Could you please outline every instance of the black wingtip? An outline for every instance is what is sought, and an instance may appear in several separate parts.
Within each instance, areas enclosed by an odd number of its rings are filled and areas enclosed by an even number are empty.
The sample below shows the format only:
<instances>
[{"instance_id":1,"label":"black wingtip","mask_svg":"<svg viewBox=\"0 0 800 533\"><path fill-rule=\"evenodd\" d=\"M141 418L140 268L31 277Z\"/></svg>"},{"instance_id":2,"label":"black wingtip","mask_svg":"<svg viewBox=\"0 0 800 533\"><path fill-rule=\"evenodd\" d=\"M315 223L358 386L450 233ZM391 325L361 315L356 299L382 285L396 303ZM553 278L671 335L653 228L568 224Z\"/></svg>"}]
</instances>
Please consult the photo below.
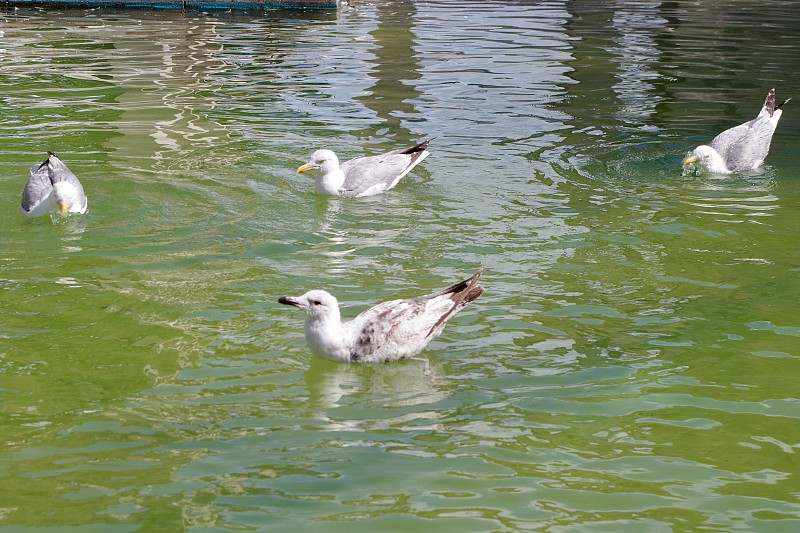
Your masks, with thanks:
<instances>
[{"instance_id":1,"label":"black wingtip","mask_svg":"<svg viewBox=\"0 0 800 533\"><path fill-rule=\"evenodd\" d=\"M436 294L446 294L451 293L454 295L453 299L453 304L449 311L440 317L425 336L428 337L440 326L463 307L467 305L479 297L484 292L484 288L477 283L483 272L483 268L481 266L471 277L457 283Z\"/></svg>"},{"instance_id":2,"label":"black wingtip","mask_svg":"<svg viewBox=\"0 0 800 533\"><path fill-rule=\"evenodd\" d=\"M425 151L428 147L430 143L433 139L427 139L411 147L401 151L400 153L408 155Z\"/></svg>"},{"instance_id":3,"label":"black wingtip","mask_svg":"<svg viewBox=\"0 0 800 533\"><path fill-rule=\"evenodd\" d=\"M53 156L57 157L55 153L49 150L47 150L48 158L40 164L37 170L40 170L48 165L50 161L49 157Z\"/></svg>"}]
</instances>

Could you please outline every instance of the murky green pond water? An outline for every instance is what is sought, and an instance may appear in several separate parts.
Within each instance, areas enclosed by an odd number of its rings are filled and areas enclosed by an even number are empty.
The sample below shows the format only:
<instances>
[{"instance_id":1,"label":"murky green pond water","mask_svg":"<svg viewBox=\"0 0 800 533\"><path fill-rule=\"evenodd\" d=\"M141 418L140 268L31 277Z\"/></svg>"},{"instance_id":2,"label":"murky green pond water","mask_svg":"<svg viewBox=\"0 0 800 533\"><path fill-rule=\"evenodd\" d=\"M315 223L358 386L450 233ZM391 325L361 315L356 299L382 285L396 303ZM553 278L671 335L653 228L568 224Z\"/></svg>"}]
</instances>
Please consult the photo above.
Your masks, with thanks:
<instances>
[{"instance_id":1,"label":"murky green pond water","mask_svg":"<svg viewBox=\"0 0 800 533\"><path fill-rule=\"evenodd\" d=\"M681 175L680 162L687 151L724 129L755 117L769 87L800 100L800 17L791 3L516 2L382 1L345 5L337 19L5 8L0 19L0 443L0 532L262 531L603 532L729 531L794 532L800 530L800 250L800 101L788 104L763 171L725 178ZM426 381L417 362L353 367L310 358L302 334L302 315L275 302L279 296L324 286L339 297L349 318L376 301L433 291L483 265L486 294L454 319L428 352L435 380ZM432 137L432 155L390 194L361 201L316 197L311 180L293 173L321 145L350 157L401 146ZM17 206L30 166L54 149L81 179L89 197L89 214L59 223L22 217Z\"/></svg>"}]
</instances>

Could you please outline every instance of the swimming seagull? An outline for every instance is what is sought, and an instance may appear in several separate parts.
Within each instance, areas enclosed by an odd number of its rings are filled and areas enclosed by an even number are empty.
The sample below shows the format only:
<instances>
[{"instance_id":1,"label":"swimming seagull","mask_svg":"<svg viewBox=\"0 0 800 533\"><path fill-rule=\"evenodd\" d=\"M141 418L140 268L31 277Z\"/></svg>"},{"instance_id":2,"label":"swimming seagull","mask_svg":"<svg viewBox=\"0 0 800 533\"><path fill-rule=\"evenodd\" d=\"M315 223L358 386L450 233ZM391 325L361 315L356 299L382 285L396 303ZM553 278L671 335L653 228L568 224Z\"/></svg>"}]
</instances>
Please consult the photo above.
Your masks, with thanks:
<instances>
[{"instance_id":1,"label":"swimming seagull","mask_svg":"<svg viewBox=\"0 0 800 533\"><path fill-rule=\"evenodd\" d=\"M308 162L297 169L298 174L313 170L316 175L316 189L319 193L351 198L369 196L382 193L394 187L404 176L429 155L427 148L430 141L426 140L406 149L395 150L381 155L351 159L341 164L333 151L325 149L315 151Z\"/></svg>"},{"instance_id":2,"label":"swimming seagull","mask_svg":"<svg viewBox=\"0 0 800 533\"><path fill-rule=\"evenodd\" d=\"M313 354L326 359L345 362L390 362L417 355L444 330L446 322L464 307L480 296L484 290L478 282L482 269L469 278L434 293L410 299L399 299L381 303L363 312L351 321L341 322L337 299L324 290L312 290L298 297L285 296L278 299L279 303L298 307L306 312L307 316L304 327L306 339Z\"/></svg>"},{"instance_id":3,"label":"swimming seagull","mask_svg":"<svg viewBox=\"0 0 800 533\"><path fill-rule=\"evenodd\" d=\"M707 145L701 145L694 149L689 156L684 159L683 165L698 163L707 168L710 172L724 174L757 168L762 165L769 151L771 140L782 113L781 107L792 98L787 99L776 105L775 88L769 91L762 109L755 119L724 131L718 135Z\"/></svg>"},{"instance_id":4,"label":"swimming seagull","mask_svg":"<svg viewBox=\"0 0 800 533\"><path fill-rule=\"evenodd\" d=\"M88 202L80 181L52 151L48 151L49 158L40 164L34 164L30 171L31 175L26 184L22 197L20 209L23 214L32 217L44 215L54 211L64 216L70 213L86 213Z\"/></svg>"}]
</instances>

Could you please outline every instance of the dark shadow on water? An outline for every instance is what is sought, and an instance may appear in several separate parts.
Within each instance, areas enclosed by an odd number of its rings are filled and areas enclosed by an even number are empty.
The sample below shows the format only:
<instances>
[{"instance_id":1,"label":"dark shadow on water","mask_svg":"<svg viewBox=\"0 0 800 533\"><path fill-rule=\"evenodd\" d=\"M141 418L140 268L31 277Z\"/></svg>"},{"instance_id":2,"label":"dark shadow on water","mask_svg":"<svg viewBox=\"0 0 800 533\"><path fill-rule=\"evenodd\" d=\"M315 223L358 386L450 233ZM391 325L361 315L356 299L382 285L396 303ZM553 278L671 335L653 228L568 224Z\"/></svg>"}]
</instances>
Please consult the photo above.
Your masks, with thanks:
<instances>
[{"instance_id":1,"label":"dark shadow on water","mask_svg":"<svg viewBox=\"0 0 800 533\"><path fill-rule=\"evenodd\" d=\"M375 47L372 51L374 58L367 61L375 66L368 76L375 81L372 86L366 89L366 94L354 99L376 113L376 120L364 128L350 133L357 138L364 140L373 147L372 154L397 148L407 143L418 140L416 135L403 125L404 118L419 114L412 102L422 95L412 82L421 78L419 57L414 48L416 35L413 31L417 12L416 2L412 0L398 0L390 2L380 2L375 5L377 26L370 34L374 41Z\"/></svg>"}]
</instances>

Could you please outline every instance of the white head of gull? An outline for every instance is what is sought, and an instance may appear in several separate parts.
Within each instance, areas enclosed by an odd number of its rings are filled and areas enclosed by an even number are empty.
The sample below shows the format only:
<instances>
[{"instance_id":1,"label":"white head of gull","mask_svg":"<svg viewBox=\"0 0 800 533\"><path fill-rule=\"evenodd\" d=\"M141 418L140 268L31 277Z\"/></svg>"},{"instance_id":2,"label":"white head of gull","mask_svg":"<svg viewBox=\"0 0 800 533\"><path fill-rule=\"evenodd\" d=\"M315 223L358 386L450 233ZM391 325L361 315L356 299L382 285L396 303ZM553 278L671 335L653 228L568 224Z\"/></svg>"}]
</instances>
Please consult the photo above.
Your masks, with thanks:
<instances>
[{"instance_id":1,"label":"white head of gull","mask_svg":"<svg viewBox=\"0 0 800 533\"><path fill-rule=\"evenodd\" d=\"M776 105L776 98L775 89L770 89L760 113L755 119L724 131L718 135L707 145L698 146L683 160L683 165L698 164L704 167L712 173L725 174L757 168L762 165L769 151L772 137L782 114L781 107L791 99L787 99Z\"/></svg>"},{"instance_id":2,"label":"white head of gull","mask_svg":"<svg viewBox=\"0 0 800 533\"><path fill-rule=\"evenodd\" d=\"M352 159L340 164L337 156L332 150L324 149L315 151L308 162L297 169L297 173L311 172L315 177L315 188L318 193L344 197L363 197L379 194L390 190L409 172L429 155L427 148L430 142L427 140L408 148L396 150L380 155Z\"/></svg>"},{"instance_id":3,"label":"white head of gull","mask_svg":"<svg viewBox=\"0 0 800 533\"><path fill-rule=\"evenodd\" d=\"M473 276L434 293L410 299L399 299L381 303L363 312L351 321L341 322L338 300L325 290L313 290L297 297L284 296L279 299L279 303L295 306L306 311L305 332L306 340L313 354L326 359L345 362L389 362L416 356L442 332L448 320L483 293L484 289L477 282L483 270L479 270Z\"/></svg>"},{"instance_id":4,"label":"white head of gull","mask_svg":"<svg viewBox=\"0 0 800 533\"><path fill-rule=\"evenodd\" d=\"M71 213L85 214L88 206L88 201L81 184L79 180L53 152L48 151L49 157L42 163L33 165L23 193L20 209L23 214L31 217L40 216L50 213L55 213L65 216Z\"/></svg>"}]
</instances>

